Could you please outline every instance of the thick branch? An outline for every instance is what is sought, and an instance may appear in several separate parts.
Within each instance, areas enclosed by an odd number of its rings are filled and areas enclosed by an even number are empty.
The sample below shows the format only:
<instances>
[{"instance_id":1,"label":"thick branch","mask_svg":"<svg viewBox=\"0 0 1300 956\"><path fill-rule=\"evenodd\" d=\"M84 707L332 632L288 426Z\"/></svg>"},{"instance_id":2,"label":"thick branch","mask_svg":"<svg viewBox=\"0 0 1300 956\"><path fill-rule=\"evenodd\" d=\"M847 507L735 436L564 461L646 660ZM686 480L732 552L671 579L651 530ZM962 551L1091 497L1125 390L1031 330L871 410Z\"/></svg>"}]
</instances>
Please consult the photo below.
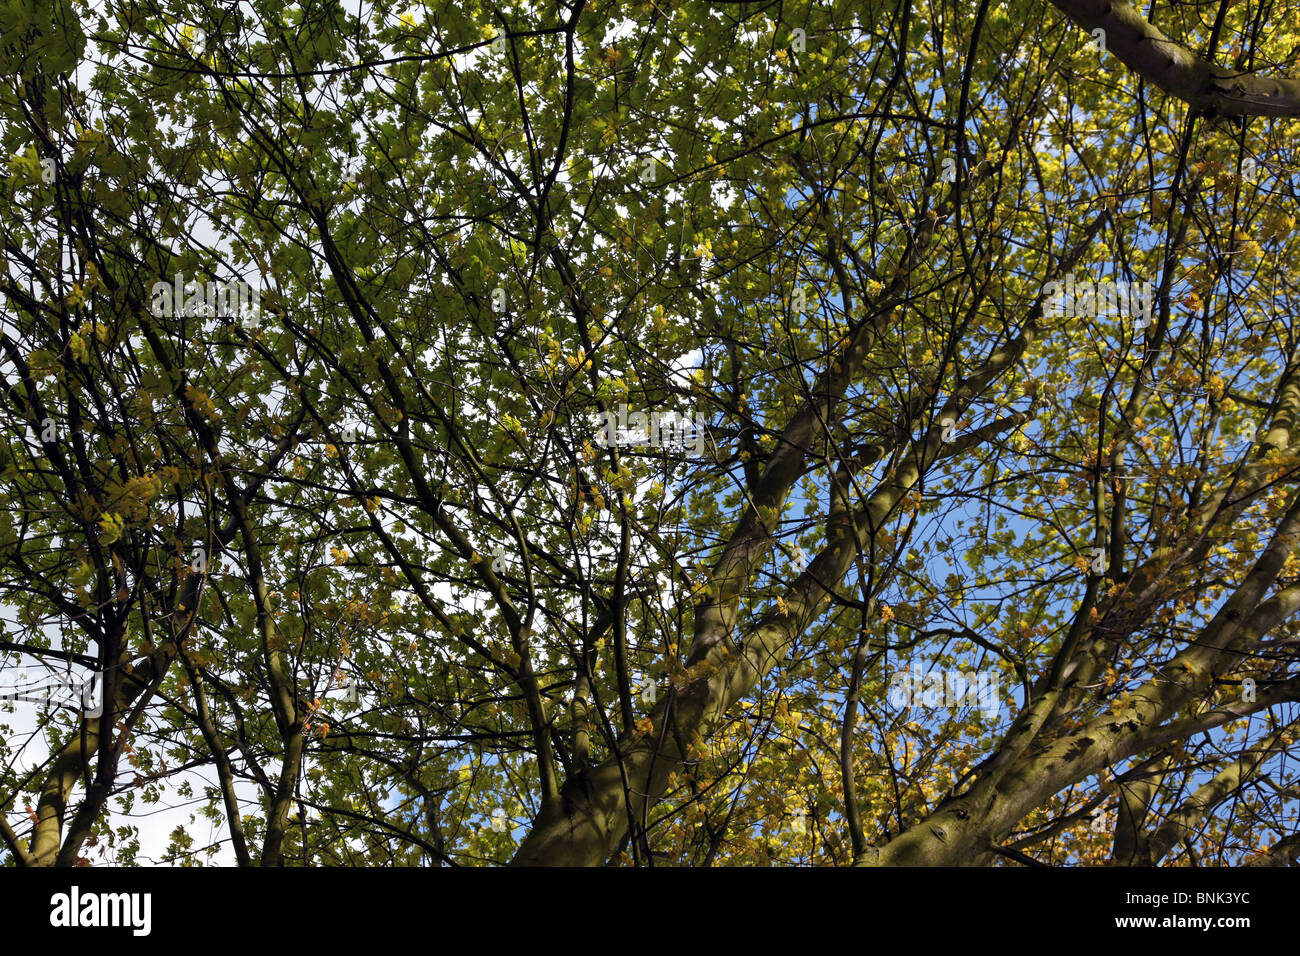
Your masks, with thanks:
<instances>
[{"instance_id":1,"label":"thick branch","mask_svg":"<svg viewBox=\"0 0 1300 956\"><path fill-rule=\"evenodd\" d=\"M1181 44L1167 37L1128 3L1106 0L1052 0L1053 4L1090 34L1098 28L1104 31L1105 48L1146 80L1204 113L1223 116L1300 116L1300 80L1285 78L1271 79L1215 65Z\"/></svg>"}]
</instances>

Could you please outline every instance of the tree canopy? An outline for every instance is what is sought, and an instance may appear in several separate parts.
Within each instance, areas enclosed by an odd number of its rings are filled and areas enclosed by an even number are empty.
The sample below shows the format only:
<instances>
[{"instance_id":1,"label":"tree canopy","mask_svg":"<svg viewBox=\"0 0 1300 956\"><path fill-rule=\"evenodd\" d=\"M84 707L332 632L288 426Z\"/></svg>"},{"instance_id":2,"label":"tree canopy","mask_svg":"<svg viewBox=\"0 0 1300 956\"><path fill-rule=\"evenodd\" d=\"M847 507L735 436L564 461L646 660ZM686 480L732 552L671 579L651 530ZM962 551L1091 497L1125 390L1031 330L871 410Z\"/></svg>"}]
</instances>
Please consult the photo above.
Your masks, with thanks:
<instances>
[{"instance_id":1,"label":"tree canopy","mask_svg":"<svg viewBox=\"0 0 1300 956\"><path fill-rule=\"evenodd\" d=\"M1300 9L1258 0L1132 6L1099 0L564 3L0 0L0 320L0 694L31 680L90 681L94 693L0 705L0 830L7 864L474 865L1186 865L1290 864L1300 852L1293 745L1300 730L1300 365L1295 221ZM147 829L162 810L169 832L151 842Z\"/></svg>"}]
</instances>

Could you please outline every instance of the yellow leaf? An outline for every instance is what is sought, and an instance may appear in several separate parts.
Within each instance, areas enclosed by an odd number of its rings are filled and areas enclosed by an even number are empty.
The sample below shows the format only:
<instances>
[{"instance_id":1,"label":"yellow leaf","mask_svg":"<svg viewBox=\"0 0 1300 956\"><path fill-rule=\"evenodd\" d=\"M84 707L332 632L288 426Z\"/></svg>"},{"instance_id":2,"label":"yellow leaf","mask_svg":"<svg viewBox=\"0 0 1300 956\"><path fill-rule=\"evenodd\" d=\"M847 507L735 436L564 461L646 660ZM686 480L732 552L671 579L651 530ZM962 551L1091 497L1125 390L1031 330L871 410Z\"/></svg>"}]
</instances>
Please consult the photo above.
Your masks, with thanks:
<instances>
[{"instance_id":1,"label":"yellow leaf","mask_svg":"<svg viewBox=\"0 0 1300 956\"><path fill-rule=\"evenodd\" d=\"M115 513L108 513L101 516L99 524L103 532L103 541L109 544L117 542L126 528L122 517Z\"/></svg>"}]
</instances>

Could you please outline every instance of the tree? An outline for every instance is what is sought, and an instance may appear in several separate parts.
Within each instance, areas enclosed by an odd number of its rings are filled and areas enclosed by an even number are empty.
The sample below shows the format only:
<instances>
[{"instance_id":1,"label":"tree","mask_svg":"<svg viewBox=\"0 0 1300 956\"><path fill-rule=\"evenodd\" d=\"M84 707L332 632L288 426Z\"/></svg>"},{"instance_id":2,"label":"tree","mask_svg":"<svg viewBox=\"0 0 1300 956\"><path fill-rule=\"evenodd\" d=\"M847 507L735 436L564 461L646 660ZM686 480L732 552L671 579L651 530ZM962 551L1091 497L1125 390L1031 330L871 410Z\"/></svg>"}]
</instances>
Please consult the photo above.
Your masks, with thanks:
<instances>
[{"instance_id":1,"label":"tree","mask_svg":"<svg viewBox=\"0 0 1300 956\"><path fill-rule=\"evenodd\" d=\"M166 861L292 864L1289 864L1296 858L1297 610L1300 605L1300 362L1294 321L1294 49L1300 14L1251 2L1155 9L1152 23L1125 3L738 4L494 5L488 3L246 4L9 0L0 13L4 318L0 544L4 669L102 676L102 708L77 698L4 716L0 830L12 865L131 863L143 854L138 809L195 808L172 832Z\"/></svg>"}]
</instances>

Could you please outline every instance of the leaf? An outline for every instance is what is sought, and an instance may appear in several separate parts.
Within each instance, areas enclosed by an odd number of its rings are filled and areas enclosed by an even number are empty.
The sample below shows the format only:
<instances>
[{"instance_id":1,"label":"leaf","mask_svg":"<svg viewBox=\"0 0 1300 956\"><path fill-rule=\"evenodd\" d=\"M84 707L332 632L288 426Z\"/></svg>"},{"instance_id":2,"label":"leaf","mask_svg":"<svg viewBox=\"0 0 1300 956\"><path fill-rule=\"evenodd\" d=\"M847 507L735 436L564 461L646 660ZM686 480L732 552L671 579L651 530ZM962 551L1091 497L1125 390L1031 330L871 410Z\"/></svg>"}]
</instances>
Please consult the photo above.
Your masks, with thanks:
<instances>
[{"instance_id":1,"label":"leaf","mask_svg":"<svg viewBox=\"0 0 1300 956\"><path fill-rule=\"evenodd\" d=\"M108 513L101 515L99 525L101 529L101 540L106 544L112 544L120 539L125 530L125 524L123 519L118 513Z\"/></svg>"}]
</instances>

